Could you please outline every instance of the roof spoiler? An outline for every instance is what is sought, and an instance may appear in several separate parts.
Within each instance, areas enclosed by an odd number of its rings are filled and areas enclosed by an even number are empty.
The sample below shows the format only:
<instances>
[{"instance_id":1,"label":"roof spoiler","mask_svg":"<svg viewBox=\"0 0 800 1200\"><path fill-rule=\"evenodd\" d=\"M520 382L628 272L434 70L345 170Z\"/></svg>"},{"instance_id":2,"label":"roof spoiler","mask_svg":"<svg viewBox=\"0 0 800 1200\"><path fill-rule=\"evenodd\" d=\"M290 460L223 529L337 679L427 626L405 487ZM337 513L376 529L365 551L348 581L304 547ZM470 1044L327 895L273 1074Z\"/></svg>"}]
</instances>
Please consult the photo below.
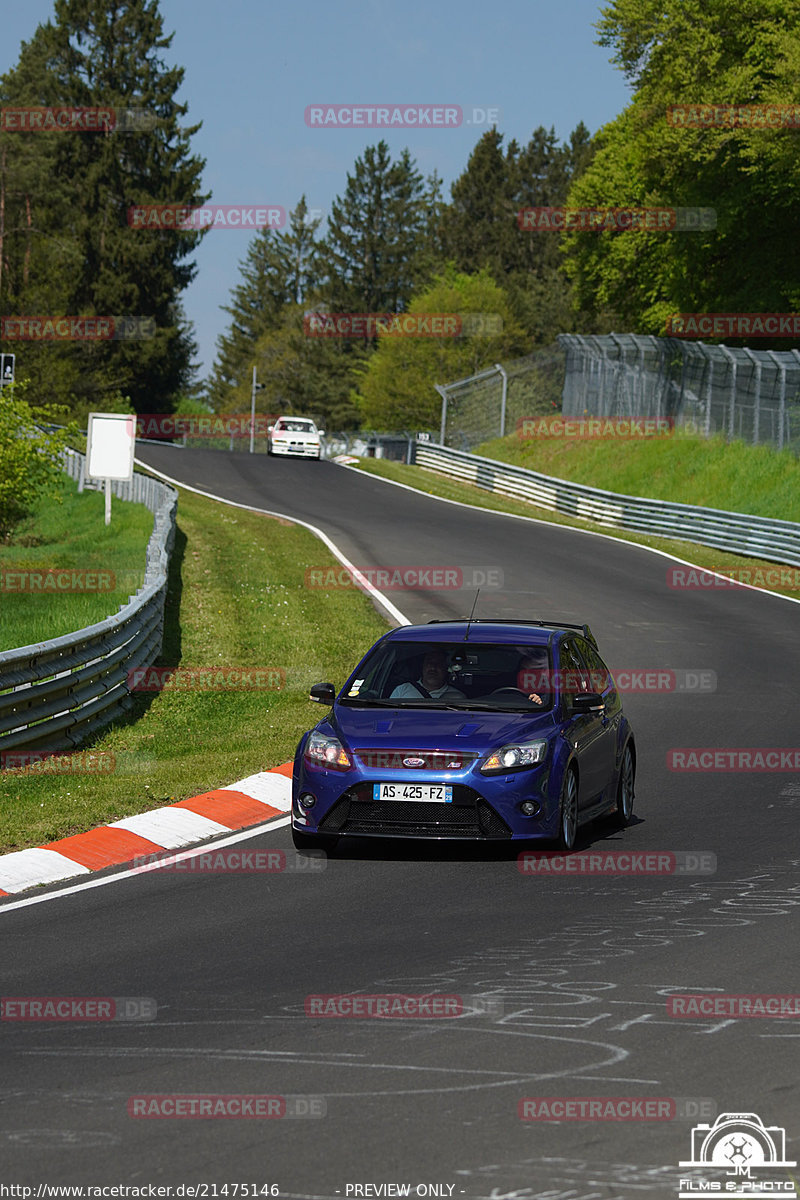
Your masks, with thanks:
<instances>
[{"instance_id":1,"label":"roof spoiler","mask_svg":"<svg viewBox=\"0 0 800 1200\"><path fill-rule=\"evenodd\" d=\"M491 618L486 617L478 618L473 617L470 621L471 624L497 624L530 626L542 628L567 629L573 629L581 632L585 639L597 649L597 642L588 624L568 622L555 620L506 618L505 617ZM442 618L429 620L427 624L449 624L467 622L469 618Z\"/></svg>"}]
</instances>

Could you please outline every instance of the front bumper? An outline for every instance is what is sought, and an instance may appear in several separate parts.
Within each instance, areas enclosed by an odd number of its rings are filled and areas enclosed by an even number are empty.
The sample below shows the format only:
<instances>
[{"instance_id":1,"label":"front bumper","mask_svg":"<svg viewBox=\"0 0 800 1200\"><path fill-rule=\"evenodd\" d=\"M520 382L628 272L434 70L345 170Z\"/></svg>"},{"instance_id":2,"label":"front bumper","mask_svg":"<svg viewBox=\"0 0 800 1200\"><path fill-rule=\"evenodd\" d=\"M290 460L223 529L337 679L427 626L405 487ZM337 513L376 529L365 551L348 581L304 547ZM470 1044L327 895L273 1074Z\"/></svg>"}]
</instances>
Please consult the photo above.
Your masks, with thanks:
<instances>
[{"instance_id":1,"label":"front bumper","mask_svg":"<svg viewBox=\"0 0 800 1200\"><path fill-rule=\"evenodd\" d=\"M367 779L355 772L349 785L343 779L342 773L308 767L304 761L293 779L292 827L298 831L336 836L422 838L495 841L551 839L557 834L558 802L549 797L549 773L545 767L498 778L477 777L471 771L461 780L451 777L402 777L405 782L443 782L453 785L452 803L397 800L374 800L372 783L396 779L393 772ZM526 800L537 802L538 810L534 816L523 815L519 805ZM312 809L303 809L299 804L299 796L305 792L314 795L316 802Z\"/></svg>"},{"instance_id":2,"label":"front bumper","mask_svg":"<svg viewBox=\"0 0 800 1200\"><path fill-rule=\"evenodd\" d=\"M310 458L319 458L321 453L321 448L319 444L307 443L300 443L282 444L272 442L272 455L305 457Z\"/></svg>"}]
</instances>

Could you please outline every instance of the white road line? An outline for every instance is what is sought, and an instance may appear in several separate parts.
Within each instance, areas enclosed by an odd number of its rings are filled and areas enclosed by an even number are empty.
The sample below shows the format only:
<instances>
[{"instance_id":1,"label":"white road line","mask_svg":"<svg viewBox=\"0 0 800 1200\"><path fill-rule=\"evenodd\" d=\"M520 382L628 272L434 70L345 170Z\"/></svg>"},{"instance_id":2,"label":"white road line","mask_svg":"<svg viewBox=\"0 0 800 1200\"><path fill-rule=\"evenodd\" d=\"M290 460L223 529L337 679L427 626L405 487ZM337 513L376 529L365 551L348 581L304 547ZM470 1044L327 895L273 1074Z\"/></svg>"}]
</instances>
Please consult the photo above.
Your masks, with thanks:
<instances>
[{"instance_id":1,"label":"white road line","mask_svg":"<svg viewBox=\"0 0 800 1200\"><path fill-rule=\"evenodd\" d=\"M306 528L322 541L347 570L351 572L356 585L384 608L387 613L401 626L410 625L411 621L351 563L330 538L319 528L291 515L235 502L215 494L200 490L168 476L135 457L135 463L158 477L175 486L221 503L247 511L276 517Z\"/></svg>"},{"instance_id":2,"label":"white road line","mask_svg":"<svg viewBox=\"0 0 800 1200\"><path fill-rule=\"evenodd\" d=\"M668 552L633 541L621 536L584 529L550 519L531 517L521 514L512 513L497 509L489 509L477 504L471 504L425 492L419 488L344 464L336 464L347 470L354 471L375 480L413 492L420 496L456 506L479 511L489 515L498 516L570 531L581 535L600 538L657 555L724 580L729 588L738 587L773 596L791 603L800 604L800 599L753 585L731 581L730 577ZM715 593L714 588L695 590ZM447 476L439 476L454 482L462 482Z\"/></svg>"}]
</instances>

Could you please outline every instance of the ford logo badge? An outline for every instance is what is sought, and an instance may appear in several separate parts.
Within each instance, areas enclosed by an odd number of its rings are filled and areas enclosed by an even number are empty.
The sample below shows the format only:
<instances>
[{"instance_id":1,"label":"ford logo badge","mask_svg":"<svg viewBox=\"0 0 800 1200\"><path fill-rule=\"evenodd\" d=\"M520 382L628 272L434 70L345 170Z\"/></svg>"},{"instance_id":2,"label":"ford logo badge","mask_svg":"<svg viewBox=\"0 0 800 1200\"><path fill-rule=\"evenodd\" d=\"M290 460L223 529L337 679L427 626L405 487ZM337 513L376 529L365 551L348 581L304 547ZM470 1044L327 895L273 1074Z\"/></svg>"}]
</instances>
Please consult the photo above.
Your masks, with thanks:
<instances>
[{"instance_id":1,"label":"ford logo badge","mask_svg":"<svg viewBox=\"0 0 800 1200\"><path fill-rule=\"evenodd\" d=\"M410 768L421 768L425 766L425 761L423 758L415 757L407 757L402 760L405 767Z\"/></svg>"}]
</instances>

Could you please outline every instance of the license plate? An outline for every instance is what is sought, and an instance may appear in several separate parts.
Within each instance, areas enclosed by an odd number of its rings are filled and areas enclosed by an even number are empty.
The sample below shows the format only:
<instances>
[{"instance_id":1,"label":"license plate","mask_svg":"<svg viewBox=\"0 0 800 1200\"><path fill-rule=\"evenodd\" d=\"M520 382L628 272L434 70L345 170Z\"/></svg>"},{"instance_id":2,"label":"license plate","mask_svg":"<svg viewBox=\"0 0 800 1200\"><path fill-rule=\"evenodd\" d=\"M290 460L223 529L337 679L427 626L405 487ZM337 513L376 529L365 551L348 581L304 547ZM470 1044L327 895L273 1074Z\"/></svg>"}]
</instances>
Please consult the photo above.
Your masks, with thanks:
<instances>
[{"instance_id":1,"label":"license plate","mask_svg":"<svg viewBox=\"0 0 800 1200\"><path fill-rule=\"evenodd\" d=\"M382 800L429 801L448 803L452 803L452 786L437 784L383 783L373 785L373 800Z\"/></svg>"}]
</instances>

